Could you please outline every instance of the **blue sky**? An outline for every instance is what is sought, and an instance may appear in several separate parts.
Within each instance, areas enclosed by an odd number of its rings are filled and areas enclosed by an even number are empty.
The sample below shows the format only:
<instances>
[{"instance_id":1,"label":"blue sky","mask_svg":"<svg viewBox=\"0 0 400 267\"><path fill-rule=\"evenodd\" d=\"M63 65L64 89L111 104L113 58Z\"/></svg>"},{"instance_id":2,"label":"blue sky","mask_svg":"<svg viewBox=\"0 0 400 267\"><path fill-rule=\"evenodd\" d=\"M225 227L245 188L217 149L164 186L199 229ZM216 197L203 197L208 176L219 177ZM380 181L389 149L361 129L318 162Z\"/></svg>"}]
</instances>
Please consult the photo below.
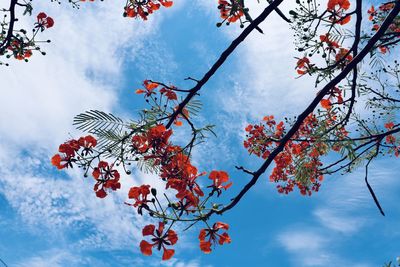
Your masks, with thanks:
<instances>
[{"instance_id":1,"label":"blue sky","mask_svg":"<svg viewBox=\"0 0 400 267\"><path fill-rule=\"evenodd\" d=\"M363 181L364 174L362 169L348 175L333 175L325 180L320 192L310 197L303 197L295 193L288 196L280 196L265 174L236 208L216 220L229 223L232 243L215 249L211 255L204 255L198 248L198 228L184 233L176 246L176 255L172 261L160 262L161 256L143 257L137 248L141 238L141 227L149 222L148 218L137 217L132 209L123 204L130 186L148 183L163 187L156 177L134 171L132 176L123 178L124 189L105 199L98 199L92 192L92 181L84 179L78 169L60 173L50 166L49 159L56 152L58 144L72 136L81 135L71 126L73 116L88 109L111 111L125 118L135 117L144 102L134 92L146 78L190 88L191 82L183 79L189 76L199 79L241 30L234 26L217 28L214 24L219 21L215 0L193 2L176 0L173 8L157 12L146 22L123 19L120 15L123 3L100 2L88 3L78 12L67 5L36 3L36 11L44 11L55 18L55 27L43 34L53 42L45 48L48 56L35 55L29 63L15 62L10 67L1 69L2 96L0 103L0 257L10 266L295 266L378 266L399 256L400 184L397 180L400 167L395 158L385 158L374 162L370 180L386 212L386 217L380 216ZM196 122L215 124L218 138L212 138L195 152L193 159L201 170L223 169L229 172L235 184L225 198L232 197L249 178L234 169L235 164L254 169L261 164L261 160L248 155L242 145L246 123L259 121L264 115L289 116L299 113L316 93L312 80L295 79L292 33L286 24L273 14L262 26L266 34L253 33L202 90L200 98L205 106ZM261 6L250 4L255 16ZM32 23L22 19L21 25Z\"/></svg>"}]
</instances>

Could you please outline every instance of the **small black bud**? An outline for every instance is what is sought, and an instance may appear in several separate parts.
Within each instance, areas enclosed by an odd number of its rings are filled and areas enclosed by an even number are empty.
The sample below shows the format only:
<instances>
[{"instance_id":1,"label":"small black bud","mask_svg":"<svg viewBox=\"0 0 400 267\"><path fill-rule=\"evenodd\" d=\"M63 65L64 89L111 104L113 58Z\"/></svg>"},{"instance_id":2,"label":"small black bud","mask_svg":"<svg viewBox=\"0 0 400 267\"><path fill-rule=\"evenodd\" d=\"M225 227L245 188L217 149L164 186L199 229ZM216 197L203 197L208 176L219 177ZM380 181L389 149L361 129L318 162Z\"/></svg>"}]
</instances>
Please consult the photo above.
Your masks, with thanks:
<instances>
[{"instance_id":1,"label":"small black bud","mask_svg":"<svg viewBox=\"0 0 400 267\"><path fill-rule=\"evenodd\" d=\"M158 195L157 194L157 190L155 188L151 188L151 194L154 196Z\"/></svg>"}]
</instances>

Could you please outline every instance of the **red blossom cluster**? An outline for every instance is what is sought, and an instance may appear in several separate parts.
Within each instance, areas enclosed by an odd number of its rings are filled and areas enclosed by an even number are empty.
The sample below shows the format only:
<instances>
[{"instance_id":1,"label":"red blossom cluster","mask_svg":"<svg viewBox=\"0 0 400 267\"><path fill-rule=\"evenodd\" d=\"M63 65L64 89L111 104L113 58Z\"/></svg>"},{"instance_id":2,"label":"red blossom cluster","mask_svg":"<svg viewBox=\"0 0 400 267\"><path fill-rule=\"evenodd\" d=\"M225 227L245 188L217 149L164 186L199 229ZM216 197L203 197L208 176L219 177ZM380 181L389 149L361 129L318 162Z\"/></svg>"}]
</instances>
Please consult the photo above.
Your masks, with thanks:
<instances>
[{"instance_id":1,"label":"red blossom cluster","mask_svg":"<svg viewBox=\"0 0 400 267\"><path fill-rule=\"evenodd\" d=\"M126 4L125 9L124 16L125 16L133 18L139 18L139 17L144 20L147 20L148 15L153 13L154 11L159 10L161 6L167 7L167 8L172 6L173 5L173 1L163 0L129 0L131 1L127 1L127 6Z\"/></svg>"},{"instance_id":2,"label":"red blossom cluster","mask_svg":"<svg viewBox=\"0 0 400 267\"><path fill-rule=\"evenodd\" d=\"M240 1L234 0L219 0L218 3L219 3L218 8L220 11L220 15L223 20L223 22L218 24L217 23L218 26L222 24L224 22L227 21L227 23L231 23L241 19L242 16L244 16L244 8Z\"/></svg>"},{"instance_id":3,"label":"red blossom cluster","mask_svg":"<svg viewBox=\"0 0 400 267\"><path fill-rule=\"evenodd\" d=\"M136 92L138 94L144 94L145 98L151 97L151 96L157 92L154 90L161 86L160 85L160 84L146 80L143 83L144 89L137 89ZM163 88L159 89L159 93L164 96L169 100L177 100L177 96L175 92L173 91L177 89L174 85L168 88L166 86L162 86L162 87Z\"/></svg>"},{"instance_id":4,"label":"red blossom cluster","mask_svg":"<svg viewBox=\"0 0 400 267\"><path fill-rule=\"evenodd\" d=\"M19 60L23 60L28 58L32 56L32 49L28 48L30 46L28 46L17 39L14 39L7 48L7 49L11 51L15 59Z\"/></svg>"},{"instance_id":5,"label":"red blossom cluster","mask_svg":"<svg viewBox=\"0 0 400 267\"><path fill-rule=\"evenodd\" d=\"M299 58L297 62L296 68L297 72L299 75L303 75L307 73L310 73L314 65L310 63L310 60L306 57L302 57L304 58Z\"/></svg>"},{"instance_id":6,"label":"red blossom cluster","mask_svg":"<svg viewBox=\"0 0 400 267\"><path fill-rule=\"evenodd\" d=\"M91 153L93 149L97 144L97 140L93 136L89 135L88 136L79 138L78 140L73 139L68 141L64 143L59 146L59 152L62 154L57 154L52 157L51 161L52 165L56 166L58 170L61 169L71 167L73 167L72 163L77 162L76 156L81 148L81 155L87 155Z\"/></svg>"},{"instance_id":7,"label":"red blossom cluster","mask_svg":"<svg viewBox=\"0 0 400 267\"><path fill-rule=\"evenodd\" d=\"M93 136L89 135L88 136L82 137L77 140L73 139L64 143L59 146L59 150L60 154L56 154L52 157L51 162L53 166L57 167L58 170L65 168L73 167L73 164L77 164L80 166L80 161L84 160L84 158L90 156L94 151L97 144L97 140ZM99 161L97 166L93 168L92 176L96 181L94 188L97 197L102 198L107 196L107 190L111 189L114 191L120 188L119 180L120 176L119 172L112 168L114 164L110 164L104 161Z\"/></svg>"},{"instance_id":8,"label":"red blossom cluster","mask_svg":"<svg viewBox=\"0 0 400 267\"><path fill-rule=\"evenodd\" d=\"M324 49L328 51L328 53L333 53L335 56L335 60L336 62L340 62L339 64L343 69L353 58L351 54L350 56L350 52L348 49L341 47L340 46L337 42L330 39L329 33L320 36L320 40L322 45L326 44L324 45L328 46Z\"/></svg>"},{"instance_id":9,"label":"red blossom cluster","mask_svg":"<svg viewBox=\"0 0 400 267\"><path fill-rule=\"evenodd\" d=\"M227 189L233 184L229 180L229 175L224 171L212 170L208 176L213 182L206 187L210 190L205 200L200 199L206 195L198 182L199 177L204 176L206 172L198 172L197 168L192 165L189 157L180 146L174 145L170 142L170 138L173 133L172 129L168 129L162 124L156 124L134 134L131 139L129 153L151 165L156 170L158 175L165 183L165 190L173 189L176 201L172 202L168 199L168 208L159 208L164 212L160 213L154 203L157 198L157 191L149 185L143 185L131 187L127 197L134 202L126 204L136 208L139 214L143 216L143 211L147 211L151 216L162 219L157 230L153 224L143 227L143 236L152 236L151 241L143 240L140 244L140 250L145 255L151 255L154 247L159 250L164 249L162 260L169 260L174 254L174 250L166 248L175 244L179 237L170 227L183 216L193 214L196 220L203 220L201 212L210 197L214 195L219 197L223 189ZM93 153L97 143L96 139L90 135L76 140L70 140L59 146L59 153L52 157L52 164L59 169L71 167L75 164L85 168L93 168L92 175L96 181L94 188L97 197L102 198L107 197L107 191L114 191L121 188L119 172L114 167L116 161L110 164L100 159L99 154ZM228 230L228 224L216 223L212 229L203 229L200 234L201 238L200 248L207 253L211 251L211 244L219 236L219 244L229 243L230 239L226 232L221 235L217 233L219 229ZM146 97L151 97L157 84L146 81L144 90L137 93L144 93ZM173 219L168 229L164 232L164 222L168 221L168 217L163 217L168 209L177 217ZM94 159L98 160L97 166L91 167ZM204 241L206 237L210 237L208 241Z\"/></svg>"},{"instance_id":10,"label":"red blossom cluster","mask_svg":"<svg viewBox=\"0 0 400 267\"><path fill-rule=\"evenodd\" d=\"M388 14L394 7L394 1L388 2L383 4L377 9L373 6L368 10L369 20L373 22L372 31L376 31L379 30L380 26L383 22ZM391 44L393 45L398 42L394 41L400 39L400 17L397 17L389 27L389 28L385 34L385 37L382 42L378 47L379 51L384 54L388 51Z\"/></svg>"},{"instance_id":11,"label":"red blossom cluster","mask_svg":"<svg viewBox=\"0 0 400 267\"><path fill-rule=\"evenodd\" d=\"M389 134L391 135L387 135L385 139L386 143L390 148L390 152L391 150L397 158L398 157L400 156L400 144L399 142L393 134ZM392 130L395 126L394 122L387 122L389 123L385 123L384 126L388 131Z\"/></svg>"},{"instance_id":12,"label":"red blossom cluster","mask_svg":"<svg viewBox=\"0 0 400 267\"><path fill-rule=\"evenodd\" d=\"M239 19L244 15L243 8L242 4L239 1L235 0L218 0L218 10L219 8L221 14L221 18L228 21L229 22L235 22Z\"/></svg>"},{"instance_id":13,"label":"red blossom cluster","mask_svg":"<svg viewBox=\"0 0 400 267\"><path fill-rule=\"evenodd\" d=\"M329 33L325 34L320 36L320 46L324 48L325 52L326 50L328 54L333 54L335 59L334 64L339 67L343 69L353 58L349 50L340 46L337 42L331 39ZM308 73L311 74L315 69L315 65L311 63L309 57L298 58L296 66L296 70L299 75L303 75Z\"/></svg>"},{"instance_id":14,"label":"red blossom cluster","mask_svg":"<svg viewBox=\"0 0 400 267\"><path fill-rule=\"evenodd\" d=\"M18 60L23 60L27 61L27 59L31 57L33 53L33 50L37 50L38 48L35 43L34 37L35 37L38 31L43 31L46 29L53 27L54 23L53 19L43 12L42 12L37 15L37 21L34 28L33 33L34 31L34 35L30 40L26 35L26 31L21 29L16 36L12 36L10 41L7 47L6 47L8 51L10 51L14 58ZM2 53L6 55L6 52Z\"/></svg>"},{"instance_id":15,"label":"red blossom cluster","mask_svg":"<svg viewBox=\"0 0 400 267\"><path fill-rule=\"evenodd\" d=\"M293 191L296 186L302 195L311 195L313 191L316 192L320 189L320 183L323 179L323 175L319 169L322 166L321 157L327 154L330 148L325 142L319 142L313 137L317 127L333 125L336 121L336 116L331 112L326 120L319 120L314 114L310 114L304 121L292 139L287 142L282 152L277 155L274 159L275 166L270 176L270 181L277 183L278 192L287 194ZM270 153L278 146L285 133L285 126L283 121L277 123L273 116L265 116L262 123L254 125L250 124L245 129L247 138L244 142L244 146L249 152L265 159L269 157ZM339 139L343 139L348 133L342 128L339 128L335 132ZM340 99L341 95L337 88L333 89L330 97ZM339 145L337 144L332 144L332 148Z\"/></svg>"}]
</instances>

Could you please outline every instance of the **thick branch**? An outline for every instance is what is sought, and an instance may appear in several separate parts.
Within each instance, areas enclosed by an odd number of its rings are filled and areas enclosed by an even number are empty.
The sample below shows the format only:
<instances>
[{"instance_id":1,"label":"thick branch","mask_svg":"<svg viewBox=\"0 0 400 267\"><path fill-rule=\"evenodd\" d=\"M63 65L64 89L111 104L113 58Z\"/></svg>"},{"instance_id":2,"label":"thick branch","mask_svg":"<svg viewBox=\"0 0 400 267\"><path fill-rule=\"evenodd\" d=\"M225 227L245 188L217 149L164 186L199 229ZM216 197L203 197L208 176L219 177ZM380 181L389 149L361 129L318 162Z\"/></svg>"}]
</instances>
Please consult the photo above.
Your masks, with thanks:
<instances>
[{"instance_id":1,"label":"thick branch","mask_svg":"<svg viewBox=\"0 0 400 267\"><path fill-rule=\"evenodd\" d=\"M10 12L10 20L8 29L7 34L0 46L0 55L2 55L9 45L10 45L13 34L14 26L15 20L16 22L15 13L15 7L18 1L19 0L11 0L10 3L9 14Z\"/></svg>"}]
</instances>

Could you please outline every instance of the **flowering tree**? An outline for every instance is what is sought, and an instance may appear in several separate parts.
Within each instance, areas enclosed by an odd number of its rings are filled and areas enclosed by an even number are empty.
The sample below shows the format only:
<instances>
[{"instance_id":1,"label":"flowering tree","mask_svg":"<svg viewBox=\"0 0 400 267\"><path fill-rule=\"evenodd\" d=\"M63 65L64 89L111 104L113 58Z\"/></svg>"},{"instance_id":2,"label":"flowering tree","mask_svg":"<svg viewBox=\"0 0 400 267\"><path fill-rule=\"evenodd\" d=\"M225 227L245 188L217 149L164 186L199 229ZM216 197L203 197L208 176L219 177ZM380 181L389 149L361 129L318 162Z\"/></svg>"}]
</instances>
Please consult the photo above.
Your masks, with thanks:
<instances>
[{"instance_id":1,"label":"flowering tree","mask_svg":"<svg viewBox=\"0 0 400 267\"><path fill-rule=\"evenodd\" d=\"M400 156L400 124L398 120L400 77L400 63L396 60L397 44L400 40L400 1L383 2L376 7L364 7L361 0L330 0L323 4L316 0L296 1L298 7L293 10L282 10L278 7L284 0L267 1L263 12L253 20L243 0L219 0L217 6L222 20L215 26L236 24L245 29L231 43L201 79L186 78L194 83L193 88L179 88L173 85L149 79L136 91L150 106L140 112L139 119L128 122L114 115L92 109L76 116L74 122L78 129L87 132L83 137L69 140L60 145L58 153L52 157L51 163L59 169L77 167L82 168L84 177L91 176L94 181L93 189L96 196L102 198L121 188L121 171L131 175L132 164L136 164L141 169L155 173L165 184L166 193L159 193L152 185L146 184L131 187L125 204L131 206L139 215L153 217L157 224L144 225L142 232L144 238L139 245L143 255L152 255L153 249L162 250L162 260L169 260L174 254L173 246L179 239L174 227L177 223L187 224L186 229L198 224L202 225L198 236L200 249L205 253L210 253L216 244L223 245L231 242L228 224L215 220L214 215L221 215L235 207L266 171L271 167L270 181L276 185L278 193L287 194L296 191L305 196L309 196L318 191L325 177L338 172L345 173L361 166L365 167L365 182L378 209L384 215L383 210L368 180L368 169L372 160L385 156ZM315 78L315 86L320 87L314 99L302 113L293 118L276 119L283 114L268 114L258 122L248 124L243 144L248 153L263 159L263 163L257 170L250 170L242 166L235 167L251 178L243 188L235 188L233 178L224 170L199 170L191 161L192 151L213 132L213 125L195 125L193 119L200 110L201 104L195 96L253 30L263 33L260 25L272 12L276 12L293 28L298 56L293 64L299 77L309 75ZM10 15L4 18L0 38L0 55L6 58L28 59L34 50L40 51L36 34L53 26L54 20L43 13L38 14L32 37L28 37L25 30L15 31L15 7L25 8L25 13L31 14L32 4L11 0L9 8L1 11ZM173 2L165 0L129 0L124 8L124 17L145 20L159 9L173 7ZM171 142L171 136L182 127L189 127L192 137L177 144ZM229 189L233 197L229 203L221 203L218 198ZM360 107L366 107L369 112L359 113ZM69 0L74 7L78 7L79 2Z\"/></svg>"}]
</instances>

